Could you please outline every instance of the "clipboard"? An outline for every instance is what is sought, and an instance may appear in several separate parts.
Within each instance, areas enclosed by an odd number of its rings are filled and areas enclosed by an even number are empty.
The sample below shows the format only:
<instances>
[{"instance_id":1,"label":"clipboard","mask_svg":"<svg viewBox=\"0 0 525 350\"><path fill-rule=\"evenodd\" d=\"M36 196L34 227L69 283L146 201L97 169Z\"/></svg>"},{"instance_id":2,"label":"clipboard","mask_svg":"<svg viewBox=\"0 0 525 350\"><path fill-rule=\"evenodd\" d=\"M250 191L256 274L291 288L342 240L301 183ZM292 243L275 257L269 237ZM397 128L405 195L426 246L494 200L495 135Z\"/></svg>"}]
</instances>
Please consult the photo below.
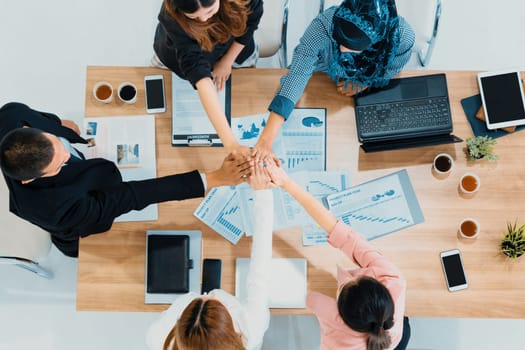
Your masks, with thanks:
<instances>
[{"instance_id":1,"label":"clipboard","mask_svg":"<svg viewBox=\"0 0 525 350\"><path fill-rule=\"evenodd\" d=\"M198 92L189 82L180 78L176 74L172 73L172 138L171 140L172 146L210 146L221 147L223 144L204 109L200 100ZM223 89L218 95L229 125L231 125L231 75Z\"/></svg>"}]
</instances>

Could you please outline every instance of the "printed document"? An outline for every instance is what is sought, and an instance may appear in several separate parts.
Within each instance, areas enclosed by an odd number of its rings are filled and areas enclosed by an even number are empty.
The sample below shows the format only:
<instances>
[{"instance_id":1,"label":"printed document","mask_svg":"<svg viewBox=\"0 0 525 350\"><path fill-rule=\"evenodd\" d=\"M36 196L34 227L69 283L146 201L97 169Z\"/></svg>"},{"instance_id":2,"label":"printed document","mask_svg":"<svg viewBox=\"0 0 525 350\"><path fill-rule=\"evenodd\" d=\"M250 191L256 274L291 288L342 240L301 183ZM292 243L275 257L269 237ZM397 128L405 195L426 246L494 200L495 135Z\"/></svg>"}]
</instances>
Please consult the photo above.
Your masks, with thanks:
<instances>
[{"instance_id":1,"label":"printed document","mask_svg":"<svg viewBox=\"0 0 525 350\"><path fill-rule=\"evenodd\" d=\"M363 183L338 193L329 195L326 199L330 210L335 216L351 227L357 232L363 235L369 240L397 231L424 221L424 217L416 197L406 170L402 170L392 174Z\"/></svg>"},{"instance_id":2,"label":"printed document","mask_svg":"<svg viewBox=\"0 0 525 350\"><path fill-rule=\"evenodd\" d=\"M88 145L82 145L81 150L88 159L95 158L104 158L114 162L120 170L124 181L142 180L156 177L155 138L155 116L145 115L143 116L100 117L84 119L84 132L82 136L88 141ZM142 210L129 212L116 218L116 222L129 221L146 221L158 219L157 204L152 204Z\"/></svg>"}]
</instances>

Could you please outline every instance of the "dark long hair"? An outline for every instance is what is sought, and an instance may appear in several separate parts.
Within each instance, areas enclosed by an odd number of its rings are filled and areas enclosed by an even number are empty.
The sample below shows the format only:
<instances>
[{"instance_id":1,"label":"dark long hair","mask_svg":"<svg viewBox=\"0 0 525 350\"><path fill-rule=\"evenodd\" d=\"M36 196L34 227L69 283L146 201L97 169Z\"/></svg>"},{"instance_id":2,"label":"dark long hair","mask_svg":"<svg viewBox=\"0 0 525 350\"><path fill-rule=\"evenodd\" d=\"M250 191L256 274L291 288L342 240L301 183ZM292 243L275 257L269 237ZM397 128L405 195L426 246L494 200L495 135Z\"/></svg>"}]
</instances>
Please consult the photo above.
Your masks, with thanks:
<instances>
[{"instance_id":1,"label":"dark long hair","mask_svg":"<svg viewBox=\"0 0 525 350\"><path fill-rule=\"evenodd\" d=\"M367 350L381 350L387 348L391 345L391 337L387 331L394 326L394 303L390 293L386 287L374 278L363 276L356 281L353 281L344 286L339 295L337 302L338 310L341 317L347 326L356 331L368 334Z\"/></svg>"},{"instance_id":2,"label":"dark long hair","mask_svg":"<svg viewBox=\"0 0 525 350\"><path fill-rule=\"evenodd\" d=\"M201 48L206 51L212 51L213 47L218 43L225 43L233 36L238 37L243 35L246 31L248 14L250 13L249 4L249 0L164 0L164 7L168 13L187 34L196 40ZM184 14L194 13L202 7L208 7L214 4L215 1L220 1L219 12L205 22L188 18Z\"/></svg>"},{"instance_id":3,"label":"dark long hair","mask_svg":"<svg viewBox=\"0 0 525 350\"><path fill-rule=\"evenodd\" d=\"M166 338L163 346L163 350L211 350L215 349L230 350L245 350L241 337L238 333L235 332L232 319L226 307L220 302L214 299L209 299L195 298L183 311L179 319Z\"/></svg>"},{"instance_id":4,"label":"dark long hair","mask_svg":"<svg viewBox=\"0 0 525 350\"><path fill-rule=\"evenodd\" d=\"M17 180L28 180L38 178L42 176L45 168L50 164L54 156L54 150L53 145L41 130L32 128L19 128L11 131L5 135L0 144L0 165L3 171L7 176Z\"/></svg>"}]
</instances>

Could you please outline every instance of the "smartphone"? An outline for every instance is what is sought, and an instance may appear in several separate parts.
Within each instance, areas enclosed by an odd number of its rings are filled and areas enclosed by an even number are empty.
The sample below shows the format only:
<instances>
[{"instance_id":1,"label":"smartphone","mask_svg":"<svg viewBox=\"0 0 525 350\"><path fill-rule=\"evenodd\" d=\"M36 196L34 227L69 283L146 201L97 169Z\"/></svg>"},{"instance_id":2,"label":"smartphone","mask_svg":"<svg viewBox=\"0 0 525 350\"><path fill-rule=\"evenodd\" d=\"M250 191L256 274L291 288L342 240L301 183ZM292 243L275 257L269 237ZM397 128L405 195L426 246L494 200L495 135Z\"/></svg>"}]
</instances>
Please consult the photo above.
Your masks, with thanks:
<instances>
[{"instance_id":1,"label":"smartphone","mask_svg":"<svg viewBox=\"0 0 525 350\"><path fill-rule=\"evenodd\" d=\"M163 75L149 75L144 77L144 81L146 101L146 111L151 114L158 113L162 113L166 111L165 96L164 83L164 79Z\"/></svg>"},{"instance_id":2,"label":"smartphone","mask_svg":"<svg viewBox=\"0 0 525 350\"><path fill-rule=\"evenodd\" d=\"M202 294L210 292L212 290L221 288L221 273L222 261L219 259L204 259L203 262L202 280L201 293Z\"/></svg>"},{"instance_id":3,"label":"smartphone","mask_svg":"<svg viewBox=\"0 0 525 350\"><path fill-rule=\"evenodd\" d=\"M468 284L466 276L464 270L460 252L457 248L452 250L446 251L440 253L441 262L442 264L447 284L448 290L452 292L468 288Z\"/></svg>"}]
</instances>

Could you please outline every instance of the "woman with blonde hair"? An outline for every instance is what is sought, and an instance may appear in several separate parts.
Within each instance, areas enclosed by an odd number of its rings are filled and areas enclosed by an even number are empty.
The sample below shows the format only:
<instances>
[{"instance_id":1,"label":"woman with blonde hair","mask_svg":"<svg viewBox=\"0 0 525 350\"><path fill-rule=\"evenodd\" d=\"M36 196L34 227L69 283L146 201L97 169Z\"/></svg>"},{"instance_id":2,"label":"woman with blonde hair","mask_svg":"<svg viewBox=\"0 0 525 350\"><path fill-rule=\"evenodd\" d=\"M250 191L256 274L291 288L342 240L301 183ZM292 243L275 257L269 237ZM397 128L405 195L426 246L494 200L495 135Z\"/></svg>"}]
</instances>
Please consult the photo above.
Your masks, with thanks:
<instances>
[{"instance_id":1,"label":"woman with blonde hair","mask_svg":"<svg viewBox=\"0 0 525 350\"><path fill-rule=\"evenodd\" d=\"M181 78L189 81L198 92L201 101L211 122L228 151L238 149L241 154L249 157L250 149L239 145L233 136L217 94L223 88L231 73L232 67L249 67L254 66L258 57L258 50L254 40L254 33L263 14L263 0L164 0L158 19L159 23L156 30L154 42L155 57L151 60L153 65L169 68Z\"/></svg>"},{"instance_id":2,"label":"woman with blonde hair","mask_svg":"<svg viewBox=\"0 0 525 350\"><path fill-rule=\"evenodd\" d=\"M254 169L249 177L248 182L254 189L254 222L255 231L253 235L251 258L246 283L247 296L245 300L240 300L223 290L213 290L209 294L201 295L191 293L178 297L175 301L149 329L147 337L147 343L150 350L251 350L260 349L264 334L269 326L268 289L270 272L269 267L272 255L273 199L271 188L275 187L265 172L261 163L255 165Z\"/></svg>"}]
</instances>

